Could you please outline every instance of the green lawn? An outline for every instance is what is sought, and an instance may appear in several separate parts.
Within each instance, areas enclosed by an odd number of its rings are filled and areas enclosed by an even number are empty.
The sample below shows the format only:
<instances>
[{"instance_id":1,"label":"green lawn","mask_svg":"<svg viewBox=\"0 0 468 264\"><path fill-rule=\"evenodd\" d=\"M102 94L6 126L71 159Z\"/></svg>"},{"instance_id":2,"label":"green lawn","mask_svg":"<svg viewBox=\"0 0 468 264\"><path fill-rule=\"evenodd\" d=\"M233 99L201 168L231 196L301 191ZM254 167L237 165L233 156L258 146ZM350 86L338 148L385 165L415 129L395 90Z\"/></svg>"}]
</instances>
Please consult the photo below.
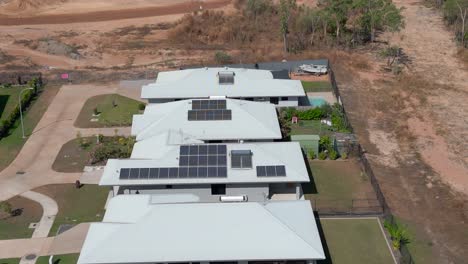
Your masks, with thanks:
<instances>
[{"instance_id":1,"label":"green lawn","mask_svg":"<svg viewBox=\"0 0 468 264\"><path fill-rule=\"evenodd\" d=\"M366 175L362 173L358 161L354 159L333 161L329 160L315 160L309 161L309 166L312 173L312 180L310 184L304 184L303 187L306 199L314 200L313 206L324 209L333 208L339 210L350 210L353 206L353 199L357 199L354 202L354 207L361 206L370 206L361 202L357 202L358 199L376 199L371 185Z\"/></svg>"},{"instance_id":2,"label":"green lawn","mask_svg":"<svg viewBox=\"0 0 468 264\"><path fill-rule=\"evenodd\" d=\"M35 202L22 197L17 196L8 200L8 203L12 206L12 210L21 209L21 214L14 216L8 216L2 213L2 217L0 219L0 240L6 239L10 239L29 238L32 236L34 229L29 228L30 223L40 222L39 221L42 215L42 208L39 204Z\"/></svg>"},{"instance_id":3,"label":"green lawn","mask_svg":"<svg viewBox=\"0 0 468 264\"><path fill-rule=\"evenodd\" d=\"M25 134L30 135L45 112L59 90L59 86L46 86L39 96L23 114ZM19 118L15 123L10 131L10 135L0 139L0 170L2 170L8 166L15 158L26 141L26 140L22 138L22 135Z\"/></svg>"},{"instance_id":4,"label":"green lawn","mask_svg":"<svg viewBox=\"0 0 468 264\"><path fill-rule=\"evenodd\" d=\"M66 254L64 255L54 255L53 259L53 263L56 264L76 264L78 260L79 256L79 254ZM36 264L48 264L49 262L49 257L51 256L42 256L37 259Z\"/></svg>"},{"instance_id":5,"label":"green lawn","mask_svg":"<svg viewBox=\"0 0 468 264\"><path fill-rule=\"evenodd\" d=\"M2 86L0 86L0 120L3 120L8 116L18 103L18 98L20 91L26 87L27 86L13 86L9 88L5 88ZM23 92L23 96L25 92Z\"/></svg>"},{"instance_id":6,"label":"green lawn","mask_svg":"<svg viewBox=\"0 0 468 264\"><path fill-rule=\"evenodd\" d=\"M86 101L75 123L75 127L85 128L102 127L123 126L127 126L131 125L133 115L140 113L139 106L141 102L116 94L109 94L105 95L101 95L90 98ZM100 116L93 117L95 107L98 111ZM95 123L90 120L94 118L98 119ZM115 105L114 107L113 101Z\"/></svg>"},{"instance_id":7,"label":"green lawn","mask_svg":"<svg viewBox=\"0 0 468 264\"><path fill-rule=\"evenodd\" d=\"M317 263L350 264L372 263L387 264L393 264L394 262L384 236L379 226L377 219L320 219L320 223L322 227L325 239L324 248L326 244L331 260L320 261Z\"/></svg>"},{"instance_id":8,"label":"green lawn","mask_svg":"<svg viewBox=\"0 0 468 264\"><path fill-rule=\"evenodd\" d=\"M333 133L330 126L324 125L326 124L321 124L320 120L301 120L296 124L291 124L291 130L290 134L293 135L303 134L307 135L311 134L320 135L330 135Z\"/></svg>"},{"instance_id":9,"label":"green lawn","mask_svg":"<svg viewBox=\"0 0 468 264\"><path fill-rule=\"evenodd\" d=\"M21 261L20 260L19 258L12 258L10 259L0 259L0 264L17 264Z\"/></svg>"},{"instance_id":10,"label":"green lawn","mask_svg":"<svg viewBox=\"0 0 468 264\"><path fill-rule=\"evenodd\" d=\"M73 225L84 222L94 222L102 220L104 213L104 208L107 197L110 188L100 187L97 185L83 185L80 189L76 189L74 184L56 184L52 185L45 185L34 190L49 196L57 202L59 207L59 211L48 236L55 236L60 225L65 224L71 224Z\"/></svg>"},{"instance_id":11,"label":"green lawn","mask_svg":"<svg viewBox=\"0 0 468 264\"><path fill-rule=\"evenodd\" d=\"M327 92L332 91L332 87L330 82L328 81L302 81L302 84L305 92Z\"/></svg>"}]
</instances>

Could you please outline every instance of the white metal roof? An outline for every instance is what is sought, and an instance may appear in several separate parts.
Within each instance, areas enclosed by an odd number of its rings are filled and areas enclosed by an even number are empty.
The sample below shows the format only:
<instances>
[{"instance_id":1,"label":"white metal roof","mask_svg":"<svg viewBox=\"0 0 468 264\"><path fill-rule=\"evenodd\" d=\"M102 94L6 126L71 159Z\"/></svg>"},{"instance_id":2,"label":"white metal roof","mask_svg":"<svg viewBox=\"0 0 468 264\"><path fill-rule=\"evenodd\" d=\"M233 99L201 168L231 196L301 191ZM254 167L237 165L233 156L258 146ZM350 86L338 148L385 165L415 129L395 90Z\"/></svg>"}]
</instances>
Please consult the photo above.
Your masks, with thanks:
<instances>
[{"instance_id":1,"label":"white metal roof","mask_svg":"<svg viewBox=\"0 0 468 264\"><path fill-rule=\"evenodd\" d=\"M147 263L204 261L267 260L301 260L324 259L325 257L311 206L309 201L283 201L263 203L190 203L168 204L152 204L150 195L127 195L111 198L103 222L91 224L77 264L112 263Z\"/></svg>"},{"instance_id":2,"label":"white metal roof","mask_svg":"<svg viewBox=\"0 0 468 264\"><path fill-rule=\"evenodd\" d=\"M242 97L284 97L291 96L295 97L306 96L302 84L299 80L295 80L273 79L271 71L261 70L230 68L199 68L174 71L160 72L155 83L150 84L143 86L141 97L145 99L166 98L207 98L211 96ZM218 73L228 71L235 73L234 84L219 84Z\"/></svg>"},{"instance_id":3,"label":"white metal roof","mask_svg":"<svg viewBox=\"0 0 468 264\"><path fill-rule=\"evenodd\" d=\"M310 182L309 177L300 146L298 142L266 142L244 143L220 143L227 146L227 177L223 178L198 178L146 179L142 180L136 179L119 179L120 171L121 168L146 168L169 167L179 167L179 155L180 145L174 145L164 144L163 141L167 139L167 134L162 134L136 143L133 149L132 155L130 159L110 159L108 160L102 177L99 184L106 186L141 185L193 184L234 183L262 183L285 182ZM239 169L231 168L231 163L229 154L233 150L251 150L252 154L252 169ZM256 166L267 166L269 165L284 165L286 169L286 176L270 177L256 177Z\"/></svg>"},{"instance_id":4,"label":"white metal roof","mask_svg":"<svg viewBox=\"0 0 468 264\"><path fill-rule=\"evenodd\" d=\"M188 121L188 110L192 110L192 100L187 100L158 104L151 104L146 107L144 114L133 116L132 131L132 135L136 135L137 140L143 140L168 130L178 131L182 133L190 135L197 139L204 140L236 140L259 139L277 139L281 138L281 133L274 104L241 100L226 99L226 108L231 110L232 114L232 120L200 121Z\"/></svg>"}]
</instances>

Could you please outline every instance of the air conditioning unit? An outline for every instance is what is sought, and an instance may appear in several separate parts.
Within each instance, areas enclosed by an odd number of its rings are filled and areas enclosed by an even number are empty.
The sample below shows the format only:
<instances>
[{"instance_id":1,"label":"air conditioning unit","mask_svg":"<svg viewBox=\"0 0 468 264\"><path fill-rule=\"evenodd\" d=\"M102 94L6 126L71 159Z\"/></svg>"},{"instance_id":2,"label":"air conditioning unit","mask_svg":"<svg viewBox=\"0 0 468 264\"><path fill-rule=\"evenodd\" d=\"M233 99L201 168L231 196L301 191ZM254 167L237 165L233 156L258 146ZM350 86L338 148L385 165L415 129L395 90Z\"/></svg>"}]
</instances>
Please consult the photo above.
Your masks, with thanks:
<instances>
[{"instance_id":1,"label":"air conditioning unit","mask_svg":"<svg viewBox=\"0 0 468 264\"><path fill-rule=\"evenodd\" d=\"M247 202L248 200L248 196L246 195L242 195L240 196L220 196L220 202Z\"/></svg>"}]
</instances>

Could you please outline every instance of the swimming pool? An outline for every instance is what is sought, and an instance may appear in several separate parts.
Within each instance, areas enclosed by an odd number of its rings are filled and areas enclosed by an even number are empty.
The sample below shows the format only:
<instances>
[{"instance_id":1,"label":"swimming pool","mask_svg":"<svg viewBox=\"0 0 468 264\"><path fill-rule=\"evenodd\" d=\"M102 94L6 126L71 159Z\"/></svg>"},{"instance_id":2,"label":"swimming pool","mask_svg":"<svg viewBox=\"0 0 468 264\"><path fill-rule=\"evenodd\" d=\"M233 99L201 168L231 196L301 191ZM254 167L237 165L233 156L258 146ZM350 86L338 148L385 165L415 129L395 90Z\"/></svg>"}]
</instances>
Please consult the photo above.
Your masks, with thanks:
<instances>
[{"instance_id":1,"label":"swimming pool","mask_svg":"<svg viewBox=\"0 0 468 264\"><path fill-rule=\"evenodd\" d=\"M308 97L309 102L311 106L318 107L319 107L327 103L327 101L322 97Z\"/></svg>"}]
</instances>

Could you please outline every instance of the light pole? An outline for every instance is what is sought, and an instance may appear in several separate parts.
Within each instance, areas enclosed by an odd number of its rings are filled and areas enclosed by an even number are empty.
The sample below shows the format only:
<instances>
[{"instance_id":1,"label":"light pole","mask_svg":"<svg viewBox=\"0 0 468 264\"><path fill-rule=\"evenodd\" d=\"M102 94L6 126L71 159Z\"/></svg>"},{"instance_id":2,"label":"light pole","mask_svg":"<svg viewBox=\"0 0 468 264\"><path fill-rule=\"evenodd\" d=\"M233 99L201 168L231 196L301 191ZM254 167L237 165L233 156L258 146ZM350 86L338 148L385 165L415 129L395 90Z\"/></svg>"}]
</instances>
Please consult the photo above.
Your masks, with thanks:
<instances>
[{"instance_id":1,"label":"light pole","mask_svg":"<svg viewBox=\"0 0 468 264\"><path fill-rule=\"evenodd\" d=\"M26 91L27 90L34 90L34 88L26 88L22 90L21 90L19 94L19 104L20 116L22 132L22 137L23 139L26 138L24 132L24 127L22 115L22 107L21 96L22 92Z\"/></svg>"}]
</instances>

